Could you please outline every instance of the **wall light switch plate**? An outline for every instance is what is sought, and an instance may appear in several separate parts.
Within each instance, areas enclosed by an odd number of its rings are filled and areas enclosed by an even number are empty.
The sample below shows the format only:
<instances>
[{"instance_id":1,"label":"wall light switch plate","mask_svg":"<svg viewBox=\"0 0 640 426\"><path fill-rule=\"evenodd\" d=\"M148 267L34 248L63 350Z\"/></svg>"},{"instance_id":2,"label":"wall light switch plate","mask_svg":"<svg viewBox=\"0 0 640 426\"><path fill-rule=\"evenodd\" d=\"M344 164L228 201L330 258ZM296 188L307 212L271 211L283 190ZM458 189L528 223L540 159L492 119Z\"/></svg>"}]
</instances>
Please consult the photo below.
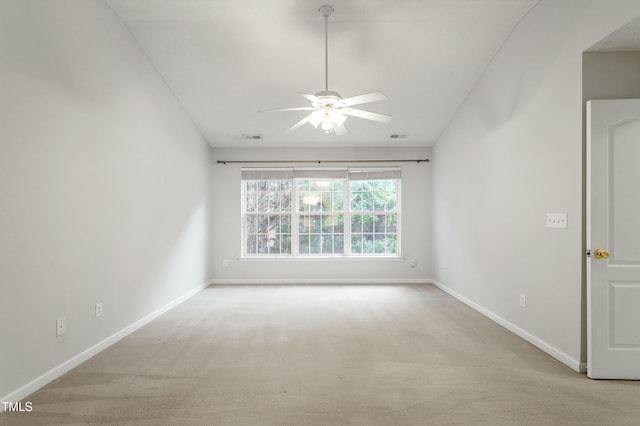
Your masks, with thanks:
<instances>
[{"instance_id":1,"label":"wall light switch plate","mask_svg":"<svg viewBox=\"0 0 640 426\"><path fill-rule=\"evenodd\" d=\"M553 228L566 229L568 225L567 213L547 213L546 220L546 228Z\"/></svg>"}]
</instances>

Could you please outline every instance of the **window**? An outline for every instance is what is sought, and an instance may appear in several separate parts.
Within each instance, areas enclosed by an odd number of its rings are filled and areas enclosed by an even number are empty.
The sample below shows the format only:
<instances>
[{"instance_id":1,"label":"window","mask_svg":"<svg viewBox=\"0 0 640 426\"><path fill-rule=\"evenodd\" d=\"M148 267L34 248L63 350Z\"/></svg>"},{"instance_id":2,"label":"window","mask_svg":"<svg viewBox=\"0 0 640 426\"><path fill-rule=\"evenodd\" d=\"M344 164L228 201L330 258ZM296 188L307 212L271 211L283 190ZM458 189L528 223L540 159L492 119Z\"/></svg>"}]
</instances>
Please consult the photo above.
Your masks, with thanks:
<instances>
[{"instance_id":1,"label":"window","mask_svg":"<svg viewBox=\"0 0 640 426\"><path fill-rule=\"evenodd\" d=\"M244 239L244 255L270 255L291 254L291 190L293 173L274 171L272 172L261 172L243 173L244 205L243 235Z\"/></svg>"},{"instance_id":2,"label":"window","mask_svg":"<svg viewBox=\"0 0 640 426\"><path fill-rule=\"evenodd\" d=\"M298 197L298 254L344 254L344 197L345 181L337 179L301 179L296 181L296 185Z\"/></svg>"},{"instance_id":3,"label":"window","mask_svg":"<svg viewBox=\"0 0 640 426\"><path fill-rule=\"evenodd\" d=\"M330 257L399 256L399 213L400 169L242 169L243 257Z\"/></svg>"}]
</instances>

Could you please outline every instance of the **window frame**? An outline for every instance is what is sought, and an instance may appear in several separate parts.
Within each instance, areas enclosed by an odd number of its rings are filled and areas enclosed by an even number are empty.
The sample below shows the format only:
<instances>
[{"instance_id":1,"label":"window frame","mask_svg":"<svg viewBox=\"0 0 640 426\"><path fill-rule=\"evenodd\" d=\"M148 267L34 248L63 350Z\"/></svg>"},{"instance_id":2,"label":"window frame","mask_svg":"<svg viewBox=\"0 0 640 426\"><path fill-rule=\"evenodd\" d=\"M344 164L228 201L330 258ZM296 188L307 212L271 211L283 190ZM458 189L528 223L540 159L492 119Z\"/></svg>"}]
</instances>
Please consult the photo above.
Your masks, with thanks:
<instances>
[{"instance_id":1,"label":"window frame","mask_svg":"<svg viewBox=\"0 0 640 426\"><path fill-rule=\"evenodd\" d=\"M401 178L399 177L392 179L379 179L382 180L395 180L396 204L394 211L380 211L376 210L368 211L368 214L375 216L385 215L384 216L396 215L396 229L395 233L396 239L396 253L353 253L352 250L353 235L352 226L352 220L354 215L356 214L364 216L366 211L358 212L352 211L351 206L352 182L355 182L355 180L348 181L348 189L349 203L348 207L349 213L349 256L354 258L361 257L371 257L375 258L394 257L401 257L401 183ZM363 182L369 182L372 180L360 180ZM373 235L377 234L374 229Z\"/></svg>"},{"instance_id":2,"label":"window frame","mask_svg":"<svg viewBox=\"0 0 640 426\"><path fill-rule=\"evenodd\" d=\"M253 169L242 169L241 172L247 171L257 173L264 172L267 177L272 172L292 172L290 179L245 179L243 173L240 180L241 190L241 249L240 260L330 260L401 259L401 211L401 188L402 180L400 167L359 167L357 168L319 168L309 169L299 168L279 169L273 168ZM300 218L304 212L300 211L299 180L343 180L343 188L342 212L343 220L343 253L300 253L299 247L300 233ZM247 253L246 214L258 215L259 213L247 213L246 192L248 180L289 180L291 190L289 212L265 212L266 215L290 215L290 253L271 253L265 254ZM352 181L361 181L382 180L391 180L395 181L396 202L394 211L370 211L370 215L396 215L396 253L352 253L352 219L354 215L351 207ZM375 176L387 172L394 172L394 177L365 179L350 179L350 173L371 173ZM338 173L343 173L342 177L336 177ZM319 210L318 215L326 213ZM333 209L331 213L337 213Z\"/></svg>"}]
</instances>

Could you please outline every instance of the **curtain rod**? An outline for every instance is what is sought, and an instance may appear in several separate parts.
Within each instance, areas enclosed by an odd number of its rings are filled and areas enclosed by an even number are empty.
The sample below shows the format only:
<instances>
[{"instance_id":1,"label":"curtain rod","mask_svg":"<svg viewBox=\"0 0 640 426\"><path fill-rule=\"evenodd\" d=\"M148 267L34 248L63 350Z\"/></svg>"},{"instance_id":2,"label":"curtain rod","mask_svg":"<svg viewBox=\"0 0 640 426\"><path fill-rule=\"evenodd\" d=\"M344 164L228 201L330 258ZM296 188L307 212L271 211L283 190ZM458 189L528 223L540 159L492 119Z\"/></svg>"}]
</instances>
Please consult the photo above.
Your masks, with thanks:
<instances>
[{"instance_id":1,"label":"curtain rod","mask_svg":"<svg viewBox=\"0 0 640 426\"><path fill-rule=\"evenodd\" d=\"M269 163L314 163L318 164L325 163L386 163L409 162L419 163L424 162L429 163L431 159L417 159L413 160L407 159L402 159L400 160L217 160L217 164L246 164Z\"/></svg>"}]
</instances>

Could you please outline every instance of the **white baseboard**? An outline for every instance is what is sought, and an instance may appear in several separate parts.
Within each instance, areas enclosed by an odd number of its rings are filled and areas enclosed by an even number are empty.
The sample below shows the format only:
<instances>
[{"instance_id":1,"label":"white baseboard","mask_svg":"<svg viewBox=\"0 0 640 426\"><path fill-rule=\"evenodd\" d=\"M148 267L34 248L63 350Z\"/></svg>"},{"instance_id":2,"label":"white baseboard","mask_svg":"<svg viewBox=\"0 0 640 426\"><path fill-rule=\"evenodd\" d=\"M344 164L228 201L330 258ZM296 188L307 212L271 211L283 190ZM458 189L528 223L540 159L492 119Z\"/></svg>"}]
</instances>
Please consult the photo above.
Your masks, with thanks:
<instances>
[{"instance_id":1,"label":"white baseboard","mask_svg":"<svg viewBox=\"0 0 640 426\"><path fill-rule=\"evenodd\" d=\"M508 321L453 290L446 286L434 280L430 280L432 284L485 316L530 343L577 372L581 373L586 372L586 364L579 361L573 358L544 341Z\"/></svg>"},{"instance_id":2,"label":"white baseboard","mask_svg":"<svg viewBox=\"0 0 640 426\"><path fill-rule=\"evenodd\" d=\"M409 279L387 278L364 279L362 278L322 278L318 279L302 278L295 278L293 279L214 279L209 282L214 285L268 285L279 284L324 285L332 285L339 284L350 285L373 284L430 284L432 280L424 278Z\"/></svg>"},{"instance_id":3,"label":"white baseboard","mask_svg":"<svg viewBox=\"0 0 640 426\"><path fill-rule=\"evenodd\" d=\"M171 309L193 296L209 286L212 282L207 282L199 286L182 295L158 309L87 349L12 392L2 397L0 401L7 402L16 402L25 398L36 391L92 357L150 322ZM0 415L4 408L0 407Z\"/></svg>"}]
</instances>

